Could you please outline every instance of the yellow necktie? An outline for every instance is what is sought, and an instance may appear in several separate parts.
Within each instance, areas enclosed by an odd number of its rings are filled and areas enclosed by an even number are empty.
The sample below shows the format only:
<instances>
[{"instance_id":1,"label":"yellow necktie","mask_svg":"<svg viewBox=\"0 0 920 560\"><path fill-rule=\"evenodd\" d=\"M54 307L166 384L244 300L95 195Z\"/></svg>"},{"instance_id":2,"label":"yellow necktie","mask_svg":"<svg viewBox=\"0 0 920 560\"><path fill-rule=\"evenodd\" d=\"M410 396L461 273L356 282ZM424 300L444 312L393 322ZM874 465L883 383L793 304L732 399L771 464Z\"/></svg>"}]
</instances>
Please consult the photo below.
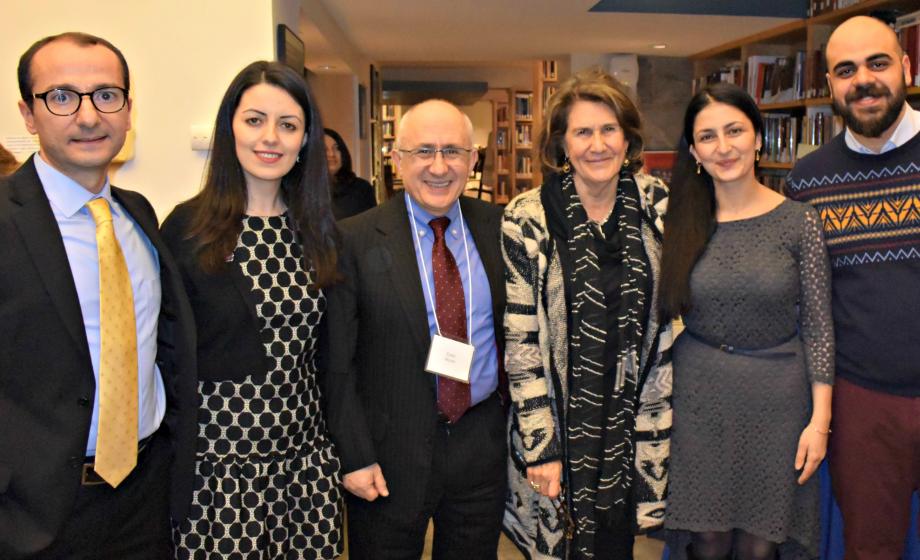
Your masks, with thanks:
<instances>
[{"instance_id":1,"label":"yellow necktie","mask_svg":"<svg viewBox=\"0 0 920 560\"><path fill-rule=\"evenodd\" d=\"M117 487L136 465L138 439L137 435L138 373L136 327L132 287L125 259L115 234L111 212L107 201L101 197L90 201L87 206L95 222L99 269L100 297L100 332L101 342L99 384L99 416L94 470L113 487Z\"/></svg>"}]
</instances>

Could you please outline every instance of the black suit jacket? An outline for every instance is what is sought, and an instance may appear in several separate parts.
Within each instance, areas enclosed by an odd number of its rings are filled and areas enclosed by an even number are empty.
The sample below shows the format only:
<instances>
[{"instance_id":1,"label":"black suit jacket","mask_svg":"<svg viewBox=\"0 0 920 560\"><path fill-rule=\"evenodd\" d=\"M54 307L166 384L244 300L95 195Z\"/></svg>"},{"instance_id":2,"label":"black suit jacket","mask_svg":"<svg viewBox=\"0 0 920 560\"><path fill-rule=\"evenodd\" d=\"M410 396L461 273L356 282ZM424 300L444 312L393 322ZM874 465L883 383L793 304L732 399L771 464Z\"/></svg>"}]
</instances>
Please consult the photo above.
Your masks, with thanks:
<instances>
[{"instance_id":1,"label":"black suit jacket","mask_svg":"<svg viewBox=\"0 0 920 560\"><path fill-rule=\"evenodd\" d=\"M344 474L379 462L391 495L381 506L394 515L411 515L421 508L432 463L433 440L438 426L435 376L423 370L430 342L427 314L404 195L397 195L382 205L341 223L343 246L340 258L343 282L328 290L329 367L326 376L327 418L342 462ZM502 347L502 324L505 299L503 262L500 251L501 210L497 206L461 196L461 208L489 279L497 343Z\"/></svg>"},{"instance_id":2,"label":"black suit jacket","mask_svg":"<svg viewBox=\"0 0 920 560\"><path fill-rule=\"evenodd\" d=\"M163 222L162 235L177 261L196 321L198 378L207 381L240 381L255 372L266 372L275 366L274 360L266 355L256 308L259 303L254 295L250 281L235 263L228 262L218 272L203 272L198 259L196 241L188 238L189 227L196 208L194 201L178 205Z\"/></svg>"},{"instance_id":3,"label":"black suit jacket","mask_svg":"<svg viewBox=\"0 0 920 560\"><path fill-rule=\"evenodd\" d=\"M59 229L31 159L11 176L0 182L0 381L0 558L19 558L44 548L56 537L71 510L79 487L92 411L95 381L78 297ZM112 187L113 196L130 213L158 251L161 272L162 304L158 324L157 363L164 377L167 401L164 425L175 450L192 449L196 431L196 383L193 322L175 262L158 234L155 212L143 195ZM172 467L172 515L183 517L191 497L194 456L186 452L176 454Z\"/></svg>"}]
</instances>

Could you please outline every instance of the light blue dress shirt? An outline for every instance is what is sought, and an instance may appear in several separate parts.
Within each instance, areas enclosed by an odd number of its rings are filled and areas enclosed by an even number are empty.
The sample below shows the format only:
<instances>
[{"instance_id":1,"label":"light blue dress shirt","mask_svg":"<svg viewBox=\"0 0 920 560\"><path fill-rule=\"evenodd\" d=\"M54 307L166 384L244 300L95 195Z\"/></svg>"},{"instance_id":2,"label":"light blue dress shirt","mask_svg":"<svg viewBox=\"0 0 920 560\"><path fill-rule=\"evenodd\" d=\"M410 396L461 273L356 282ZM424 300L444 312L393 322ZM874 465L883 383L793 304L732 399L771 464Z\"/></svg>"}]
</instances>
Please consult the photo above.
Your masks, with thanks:
<instances>
[{"instance_id":1,"label":"light blue dress shirt","mask_svg":"<svg viewBox=\"0 0 920 560\"><path fill-rule=\"evenodd\" d=\"M60 230L78 296L96 382L92 417L87 446L87 456L95 455L99 409L100 307L98 258L95 223L85 204L94 198L101 197L109 201L112 211L114 230L125 257L133 291L136 319L139 375L138 384L138 438L142 439L154 433L165 415L166 399L162 376L155 363L157 347L157 323L161 305L161 290L158 255L149 239L122 206L113 200L108 179L99 195L94 195L73 180L49 165L37 153L34 159L36 169Z\"/></svg>"},{"instance_id":2,"label":"light blue dress shirt","mask_svg":"<svg viewBox=\"0 0 920 560\"><path fill-rule=\"evenodd\" d=\"M488 279L467 222L464 221L467 244L469 251L473 295L472 306L472 333L471 342L475 348L470 376L471 394L471 404L475 405L490 396L498 386L498 360L493 321L491 292ZM414 212L417 236L414 241L415 249L426 307L430 334L434 336L438 332L435 321L433 269L431 259L434 240L434 233L428 222L437 217L422 208L406 193L405 199L411 218ZM464 290L465 307L469 313L470 295L470 279L460 220L460 202L456 202L445 216L451 220L445 235L446 244L457 264ZM431 291L430 298L423 275L426 270ZM467 329L469 330L469 317L467 317ZM423 257L425 268L421 267Z\"/></svg>"}]
</instances>

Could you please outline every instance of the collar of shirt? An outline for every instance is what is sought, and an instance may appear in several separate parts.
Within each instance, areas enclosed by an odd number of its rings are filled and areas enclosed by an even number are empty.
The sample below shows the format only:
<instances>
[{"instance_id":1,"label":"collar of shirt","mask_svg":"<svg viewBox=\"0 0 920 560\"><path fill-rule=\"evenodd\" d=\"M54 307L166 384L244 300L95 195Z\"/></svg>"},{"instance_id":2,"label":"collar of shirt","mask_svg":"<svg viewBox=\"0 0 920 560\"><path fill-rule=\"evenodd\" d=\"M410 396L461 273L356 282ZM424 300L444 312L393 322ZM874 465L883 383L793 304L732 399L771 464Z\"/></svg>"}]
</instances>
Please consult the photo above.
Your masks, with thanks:
<instances>
[{"instance_id":1,"label":"collar of shirt","mask_svg":"<svg viewBox=\"0 0 920 560\"><path fill-rule=\"evenodd\" d=\"M81 211L90 200L101 197L108 201L113 215L120 215L121 210L119 205L113 203L110 183L107 177L102 190L96 195L87 190L81 185L46 162L41 158L40 154L36 154L34 160L37 173L51 205L66 218L72 218L77 212Z\"/></svg>"},{"instance_id":2,"label":"collar of shirt","mask_svg":"<svg viewBox=\"0 0 920 560\"><path fill-rule=\"evenodd\" d=\"M903 145L917 134L920 130L920 111L915 110L908 105L907 110L892 135L879 152L873 151L858 141L849 128L845 128L845 143L853 151L864 154L877 155L887 152Z\"/></svg>"},{"instance_id":3,"label":"collar of shirt","mask_svg":"<svg viewBox=\"0 0 920 560\"><path fill-rule=\"evenodd\" d=\"M433 231L428 222L438 217L432 214L423 208L406 192L405 198L408 212L411 204L410 219L414 215L419 237L425 237L429 231ZM455 239L461 239L462 233L459 224L460 213L459 200L451 206L445 216L451 220L446 233Z\"/></svg>"}]
</instances>

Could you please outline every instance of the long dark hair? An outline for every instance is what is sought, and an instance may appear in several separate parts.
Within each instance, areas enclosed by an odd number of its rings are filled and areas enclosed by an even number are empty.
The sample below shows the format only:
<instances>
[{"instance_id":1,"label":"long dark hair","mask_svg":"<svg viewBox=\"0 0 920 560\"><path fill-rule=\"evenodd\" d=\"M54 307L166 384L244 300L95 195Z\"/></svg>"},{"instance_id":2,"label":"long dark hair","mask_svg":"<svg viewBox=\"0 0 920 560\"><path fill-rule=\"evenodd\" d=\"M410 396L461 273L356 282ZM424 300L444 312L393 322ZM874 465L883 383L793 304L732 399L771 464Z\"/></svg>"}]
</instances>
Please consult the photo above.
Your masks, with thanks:
<instances>
[{"instance_id":1,"label":"long dark hair","mask_svg":"<svg viewBox=\"0 0 920 560\"><path fill-rule=\"evenodd\" d=\"M325 128L324 133L332 138L337 145L340 155L341 164L340 168L332 178L334 183L344 184L353 179L356 175L353 169L352 159L347 146L344 140L338 132L329 128Z\"/></svg>"},{"instance_id":2,"label":"long dark hair","mask_svg":"<svg viewBox=\"0 0 920 560\"><path fill-rule=\"evenodd\" d=\"M213 137L213 144L203 188L193 200L196 209L189 230L189 237L197 240L200 262L205 270L218 271L234 249L241 230L247 200L246 183L242 168L237 157L232 122L243 93L251 87L263 83L279 87L290 95L304 110L307 141L299 152L298 160L281 181L281 193L303 248L305 266L315 268L317 285L326 286L335 281L337 260L336 245L337 238L328 189L328 175L321 121L309 88L301 76L288 67L276 62L258 61L247 66L233 79L219 106Z\"/></svg>"},{"instance_id":3,"label":"long dark hair","mask_svg":"<svg viewBox=\"0 0 920 560\"><path fill-rule=\"evenodd\" d=\"M734 84L716 83L703 89L692 98L686 110L676 165L671 186L665 223L661 264L660 306L666 317L673 318L687 312L690 307L690 292L689 281L692 270L705 249L716 227L715 211L716 205L713 180L703 167L697 174L697 164L689 149L693 142L693 127L699 112L712 103L723 103L742 111L752 123L756 135L762 135L763 122L757 105L747 92Z\"/></svg>"}]
</instances>

